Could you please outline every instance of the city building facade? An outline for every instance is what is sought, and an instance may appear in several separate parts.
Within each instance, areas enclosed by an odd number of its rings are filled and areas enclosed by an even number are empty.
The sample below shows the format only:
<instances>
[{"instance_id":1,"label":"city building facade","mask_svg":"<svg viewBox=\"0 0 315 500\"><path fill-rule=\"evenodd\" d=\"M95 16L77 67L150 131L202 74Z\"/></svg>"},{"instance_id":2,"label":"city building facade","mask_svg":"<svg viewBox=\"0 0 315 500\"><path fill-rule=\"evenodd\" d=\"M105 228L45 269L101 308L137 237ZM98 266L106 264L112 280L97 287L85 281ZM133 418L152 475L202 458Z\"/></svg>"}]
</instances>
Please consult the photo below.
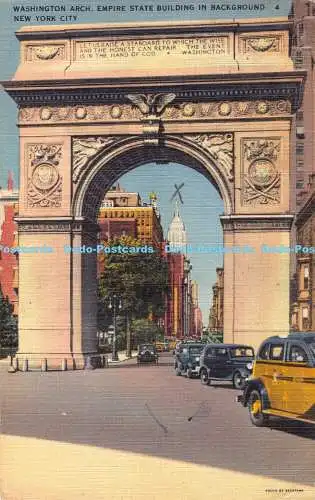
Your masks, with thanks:
<instances>
[{"instance_id":1,"label":"city building facade","mask_svg":"<svg viewBox=\"0 0 315 500\"><path fill-rule=\"evenodd\" d=\"M215 333L219 333L223 332L223 323L224 291L224 271L221 267L216 269L217 278L215 283L212 288L213 292L212 297L212 304L210 309L209 322L209 331Z\"/></svg>"},{"instance_id":2,"label":"city building facade","mask_svg":"<svg viewBox=\"0 0 315 500\"><path fill-rule=\"evenodd\" d=\"M301 106L296 115L296 121L295 156L293 151L292 157L296 159L296 181L295 185L296 203L297 209L302 206L307 195L309 180L309 176L315 172L315 71L314 67L315 57L315 2L303 0L293 0L292 15L293 26L291 54L296 69L303 69L307 75L305 83L304 92Z\"/></svg>"},{"instance_id":3,"label":"city building facade","mask_svg":"<svg viewBox=\"0 0 315 500\"><path fill-rule=\"evenodd\" d=\"M299 211L296 218L297 242L301 249L296 255L297 257L296 280L296 301L292 303L291 314L291 328L298 331L315 331L315 234L315 173L310 179L309 194Z\"/></svg>"},{"instance_id":4,"label":"city building facade","mask_svg":"<svg viewBox=\"0 0 315 500\"><path fill-rule=\"evenodd\" d=\"M199 286L196 280L191 280L191 315L190 332L193 337L201 337L203 328L202 314L201 310L199 306Z\"/></svg>"},{"instance_id":5,"label":"city building facade","mask_svg":"<svg viewBox=\"0 0 315 500\"><path fill-rule=\"evenodd\" d=\"M142 203L139 193L129 193L118 184L116 188L108 191L101 205L98 218L98 222L100 229L99 239L102 241L107 241L119 236L129 236L138 240L143 244L151 245L156 249L161 249L161 245L163 241L163 230L157 206L157 197L151 192L149 203Z\"/></svg>"},{"instance_id":6,"label":"city building facade","mask_svg":"<svg viewBox=\"0 0 315 500\"><path fill-rule=\"evenodd\" d=\"M0 286L4 297L8 297L9 301L12 306L14 314L18 314L18 253L12 253L8 250L18 245L17 228L14 218L18 213L18 190L14 189L12 174L9 172L7 185L7 189L0 188Z\"/></svg>"},{"instance_id":7,"label":"city building facade","mask_svg":"<svg viewBox=\"0 0 315 500\"><path fill-rule=\"evenodd\" d=\"M296 68L306 71L306 78L303 97L301 106L296 115L295 137L291 143L296 145L292 153L292 159L295 163L295 182L292 187L295 191L295 201L296 219L292 231L292 245L298 244L303 247L314 246L314 240L315 228L314 224L315 162L315 18L315 2L303 0L294 0L292 6L292 13L291 18L293 23L291 55ZM314 276L314 257L312 253L292 253L291 260L291 292L290 296L291 306L290 315L291 329L301 331L315 329L314 310L315 281Z\"/></svg>"}]
</instances>

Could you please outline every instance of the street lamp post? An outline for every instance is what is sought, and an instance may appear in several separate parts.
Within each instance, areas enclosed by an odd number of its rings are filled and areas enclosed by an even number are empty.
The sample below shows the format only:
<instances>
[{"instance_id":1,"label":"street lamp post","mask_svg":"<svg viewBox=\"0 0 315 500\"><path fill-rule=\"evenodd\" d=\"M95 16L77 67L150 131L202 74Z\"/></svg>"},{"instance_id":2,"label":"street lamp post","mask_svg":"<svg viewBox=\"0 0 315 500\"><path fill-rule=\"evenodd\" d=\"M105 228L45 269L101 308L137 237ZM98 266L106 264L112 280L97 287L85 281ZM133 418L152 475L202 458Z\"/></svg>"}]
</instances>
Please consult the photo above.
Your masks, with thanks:
<instances>
[{"instance_id":1,"label":"street lamp post","mask_svg":"<svg viewBox=\"0 0 315 500\"><path fill-rule=\"evenodd\" d=\"M117 351L116 330L116 309L118 304L118 306L119 311L122 307L121 300L119 296L115 294L113 294L109 299L109 309L113 309L113 324L114 328L113 332L113 336L112 357L112 361L117 361L119 360Z\"/></svg>"}]
</instances>

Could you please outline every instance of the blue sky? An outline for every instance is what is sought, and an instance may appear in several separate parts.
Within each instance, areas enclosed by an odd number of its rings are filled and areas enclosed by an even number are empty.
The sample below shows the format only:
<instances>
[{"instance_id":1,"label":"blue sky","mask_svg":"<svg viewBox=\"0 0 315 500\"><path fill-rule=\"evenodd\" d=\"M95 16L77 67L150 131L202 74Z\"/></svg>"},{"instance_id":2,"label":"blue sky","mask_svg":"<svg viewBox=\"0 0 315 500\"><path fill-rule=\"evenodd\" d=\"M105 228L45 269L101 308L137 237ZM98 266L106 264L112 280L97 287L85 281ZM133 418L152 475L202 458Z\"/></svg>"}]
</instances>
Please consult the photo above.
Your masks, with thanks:
<instances>
[{"instance_id":1,"label":"blue sky","mask_svg":"<svg viewBox=\"0 0 315 500\"><path fill-rule=\"evenodd\" d=\"M31 14L31 22L14 20L13 6L18 6L65 5L68 11L66 15L76 15L70 11L70 6L90 6L93 11L78 13L74 23L97 22L108 22L205 19L231 19L233 16L229 10L211 10L211 4L222 5L242 4L247 5L259 4L264 7L259 11L242 10L238 18L287 16L290 10L291 1L287 0L209 0L200 1L192 0L112 0L91 0L66 2L59 0L0 0L0 64L1 72L0 81L10 79L16 70L18 63L18 43L13 32L25 25L46 24L63 24L57 16L56 22L36 22L35 13ZM185 203L179 207L186 226L189 243L195 245L201 244L208 245L222 244L222 231L218 216L223 213L223 203L216 190L202 175L187 167L175 164L163 165L151 165L139 167L121 178L120 182L122 186L131 191L138 191L143 199L147 198L148 193L153 190L158 193L163 226L166 231L173 214L174 206L170 201L174 188L174 184L185 183L182 193ZM5 93L0 92L0 186L5 186L8 169L12 170L17 185L18 177L18 130L16 126L17 107ZM193 266L193 278L198 281L200 288L200 304L203 314L204 321L207 325L212 286L215 280L215 267L222 265L222 256L215 254L200 254L191 254L191 262ZM162 4L166 8L173 6L193 6L187 11L157 11ZM109 12L97 10L97 6L126 7L123 12L115 10ZM131 6L152 6L153 11L135 10L131 11ZM198 9L200 4L206 5L206 11Z\"/></svg>"}]
</instances>

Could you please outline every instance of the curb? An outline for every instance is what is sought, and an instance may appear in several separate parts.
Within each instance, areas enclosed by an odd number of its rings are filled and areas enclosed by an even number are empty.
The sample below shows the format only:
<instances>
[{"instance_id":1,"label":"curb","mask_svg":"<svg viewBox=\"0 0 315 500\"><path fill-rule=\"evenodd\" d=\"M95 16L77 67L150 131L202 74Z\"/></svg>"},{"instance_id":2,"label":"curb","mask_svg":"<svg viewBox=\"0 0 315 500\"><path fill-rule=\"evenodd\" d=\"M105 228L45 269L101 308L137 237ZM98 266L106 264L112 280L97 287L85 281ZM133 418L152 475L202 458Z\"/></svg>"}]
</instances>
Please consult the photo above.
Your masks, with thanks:
<instances>
[{"instance_id":1,"label":"curb","mask_svg":"<svg viewBox=\"0 0 315 500\"><path fill-rule=\"evenodd\" d=\"M133 354L135 355L131 355L131 357L116 361L112 361L111 359L108 359L108 364L115 364L122 363L126 361L128 361L132 359L135 359L137 356L137 354Z\"/></svg>"}]
</instances>

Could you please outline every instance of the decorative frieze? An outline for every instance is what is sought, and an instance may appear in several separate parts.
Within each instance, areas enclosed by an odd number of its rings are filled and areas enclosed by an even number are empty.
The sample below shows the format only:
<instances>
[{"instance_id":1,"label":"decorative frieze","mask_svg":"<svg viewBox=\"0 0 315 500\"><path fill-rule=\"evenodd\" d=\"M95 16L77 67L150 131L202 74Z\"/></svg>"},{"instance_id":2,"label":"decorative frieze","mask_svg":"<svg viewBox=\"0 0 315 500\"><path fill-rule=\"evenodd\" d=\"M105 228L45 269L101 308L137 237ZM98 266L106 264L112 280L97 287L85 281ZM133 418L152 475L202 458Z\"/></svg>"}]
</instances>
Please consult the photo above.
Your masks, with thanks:
<instances>
[{"instance_id":1,"label":"decorative frieze","mask_svg":"<svg viewBox=\"0 0 315 500\"><path fill-rule=\"evenodd\" d=\"M269 101L270 100L201 102L189 101L176 104L171 104L175 97L175 93L157 94L151 95L131 94L125 97L134 104L126 104L128 103L105 105L53 106L31 107L22 107L19 112L19 124L41 123L48 123L105 122L138 121L151 115L158 116L165 121L201 120L211 119L220 120L246 118L288 116L291 112L291 104L289 100Z\"/></svg>"},{"instance_id":2,"label":"decorative frieze","mask_svg":"<svg viewBox=\"0 0 315 500\"><path fill-rule=\"evenodd\" d=\"M62 157L62 144L30 144L26 146L26 160L28 176L27 183L27 207L60 207L62 199L62 177L59 170L59 164Z\"/></svg>"},{"instance_id":3,"label":"decorative frieze","mask_svg":"<svg viewBox=\"0 0 315 500\"><path fill-rule=\"evenodd\" d=\"M208 153L218 168L223 171L227 180L233 181L234 177L234 137L232 133L220 133L216 134L185 135L184 138L197 144Z\"/></svg>"},{"instance_id":4,"label":"decorative frieze","mask_svg":"<svg viewBox=\"0 0 315 500\"><path fill-rule=\"evenodd\" d=\"M280 202L280 175L277 166L280 149L280 138L257 139L242 139L242 167L241 176L242 182L241 201L244 206L271 205L278 205Z\"/></svg>"}]
</instances>

